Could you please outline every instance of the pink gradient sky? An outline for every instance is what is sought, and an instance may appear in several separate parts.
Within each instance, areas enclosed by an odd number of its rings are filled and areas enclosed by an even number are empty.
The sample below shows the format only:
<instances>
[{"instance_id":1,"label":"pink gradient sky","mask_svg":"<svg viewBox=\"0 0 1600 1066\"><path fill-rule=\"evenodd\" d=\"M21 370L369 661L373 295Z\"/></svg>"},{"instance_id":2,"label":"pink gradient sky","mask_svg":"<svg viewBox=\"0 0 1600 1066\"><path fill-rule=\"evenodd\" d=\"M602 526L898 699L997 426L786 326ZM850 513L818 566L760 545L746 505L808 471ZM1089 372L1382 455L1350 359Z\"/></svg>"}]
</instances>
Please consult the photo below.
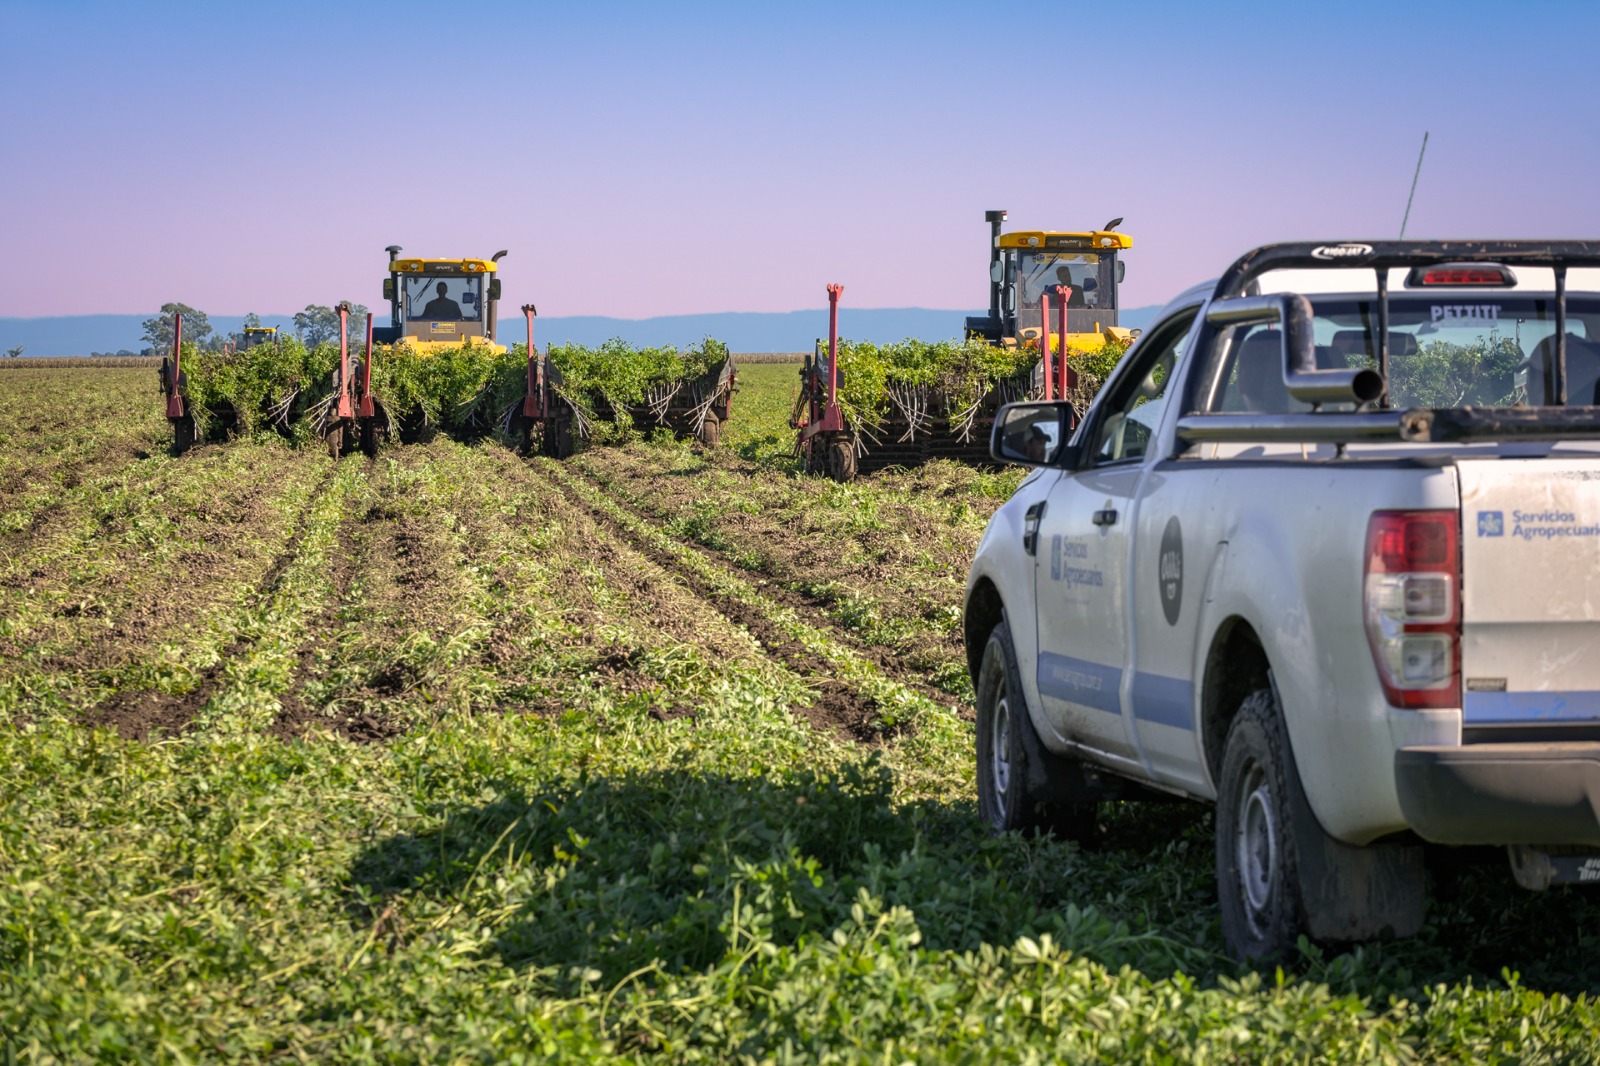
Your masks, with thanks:
<instances>
[{"instance_id":1,"label":"pink gradient sky","mask_svg":"<svg viewBox=\"0 0 1600 1066\"><path fill-rule=\"evenodd\" d=\"M0 317L148 311L176 299L216 314L279 313L346 298L377 305L387 243L439 257L510 252L502 267L508 305L534 300L545 315L774 311L823 306L825 282L842 281L854 307L978 307L986 302L984 209L1009 208L1011 228L1091 228L1121 214L1135 239L1123 304L1157 304L1259 242L1396 235L1423 130L1431 131L1410 236L1600 236L1600 3L1565 2L973 4L620 4L370 3L239 5L0 0L0 175Z\"/></svg>"}]
</instances>

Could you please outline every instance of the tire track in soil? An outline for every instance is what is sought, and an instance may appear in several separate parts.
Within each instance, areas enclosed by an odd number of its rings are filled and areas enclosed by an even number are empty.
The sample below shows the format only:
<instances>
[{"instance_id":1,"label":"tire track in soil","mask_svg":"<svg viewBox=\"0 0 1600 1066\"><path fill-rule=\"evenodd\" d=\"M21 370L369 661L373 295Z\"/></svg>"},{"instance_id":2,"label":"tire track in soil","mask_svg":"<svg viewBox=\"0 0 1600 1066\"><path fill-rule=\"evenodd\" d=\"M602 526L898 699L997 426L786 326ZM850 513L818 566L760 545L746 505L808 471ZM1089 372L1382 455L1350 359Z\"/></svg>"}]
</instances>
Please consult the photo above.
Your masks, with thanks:
<instances>
[{"instance_id":1,"label":"tire track in soil","mask_svg":"<svg viewBox=\"0 0 1600 1066\"><path fill-rule=\"evenodd\" d=\"M193 719L210 700L222 683L224 666L248 644L248 638L240 638L219 654L217 660L203 671L195 688L179 696L151 689L117 692L84 715L81 721L90 726L111 726L125 739L145 741L156 728L168 734L191 732ZM294 530L288 542L274 558L245 610L254 610L273 595L285 572L297 556L311 516L317 504L333 482L337 469L331 466L308 495L293 519Z\"/></svg>"},{"instance_id":2,"label":"tire track in soil","mask_svg":"<svg viewBox=\"0 0 1600 1066\"><path fill-rule=\"evenodd\" d=\"M570 465L564 468L584 480L629 514L713 563L736 568L765 596L805 616L819 628L826 628L853 652L882 669L887 677L940 705L950 707L965 721L975 721L975 710L953 694L926 682L891 649L865 641L861 636L827 612L829 599L791 588L782 580L747 566L732 554L698 542L674 536L665 529L666 520L640 510L632 501L619 495L589 471Z\"/></svg>"},{"instance_id":3,"label":"tire track in soil","mask_svg":"<svg viewBox=\"0 0 1600 1066\"><path fill-rule=\"evenodd\" d=\"M808 707L790 708L791 712L808 721L815 728L865 745L879 745L906 733L902 727L888 733L876 725L878 701L818 669L828 664L796 639L783 631L758 608L717 590L666 551L638 537L600 509L593 506L556 477L549 480L564 497L589 516L596 525L607 530L673 576L727 619L745 628L769 654L818 690L818 698ZM570 467L562 467L602 491L593 480Z\"/></svg>"}]
</instances>

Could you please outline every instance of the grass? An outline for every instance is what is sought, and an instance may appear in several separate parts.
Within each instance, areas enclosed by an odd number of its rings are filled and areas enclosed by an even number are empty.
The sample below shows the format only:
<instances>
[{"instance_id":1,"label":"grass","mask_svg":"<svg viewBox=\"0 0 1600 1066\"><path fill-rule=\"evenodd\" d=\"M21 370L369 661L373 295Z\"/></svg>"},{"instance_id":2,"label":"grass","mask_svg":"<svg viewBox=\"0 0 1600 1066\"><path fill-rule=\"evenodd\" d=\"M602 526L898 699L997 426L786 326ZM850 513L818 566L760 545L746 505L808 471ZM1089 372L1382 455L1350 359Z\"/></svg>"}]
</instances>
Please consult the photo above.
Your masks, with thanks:
<instances>
[{"instance_id":1,"label":"grass","mask_svg":"<svg viewBox=\"0 0 1600 1066\"><path fill-rule=\"evenodd\" d=\"M658 438L583 452L567 464L521 459L493 441L436 440L337 463L266 434L168 459L149 370L14 372L18 401L0 419L0 610L0 1050L14 1061L355 1061L1585 1062L1600 1059L1596 902L1580 890L1521 893L1496 855L1443 877L1423 935L1340 954L1308 945L1295 974L1253 974L1223 959L1215 905L1210 814L1199 805L1114 805L1092 846L984 833L974 812L971 733L955 637L964 560L1016 477L936 464L840 486L796 474L785 427L797 366L746 366L720 452ZM85 426L77 412L125 409Z\"/></svg>"}]
</instances>

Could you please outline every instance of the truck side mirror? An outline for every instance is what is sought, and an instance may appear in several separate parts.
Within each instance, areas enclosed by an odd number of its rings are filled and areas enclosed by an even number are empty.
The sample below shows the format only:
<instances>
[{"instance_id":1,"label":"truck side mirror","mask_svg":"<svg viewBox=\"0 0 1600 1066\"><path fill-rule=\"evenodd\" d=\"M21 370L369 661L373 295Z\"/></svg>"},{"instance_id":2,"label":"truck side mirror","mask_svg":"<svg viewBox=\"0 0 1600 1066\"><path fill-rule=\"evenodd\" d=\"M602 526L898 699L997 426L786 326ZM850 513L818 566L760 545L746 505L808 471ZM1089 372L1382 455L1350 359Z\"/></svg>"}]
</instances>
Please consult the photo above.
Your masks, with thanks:
<instances>
[{"instance_id":1,"label":"truck side mirror","mask_svg":"<svg viewBox=\"0 0 1600 1066\"><path fill-rule=\"evenodd\" d=\"M492 278L489 284L489 299L498 301L501 297L501 282L499 278Z\"/></svg>"},{"instance_id":2,"label":"truck side mirror","mask_svg":"<svg viewBox=\"0 0 1600 1066\"><path fill-rule=\"evenodd\" d=\"M1125 280L1126 268L1126 261L1118 259L1116 265L1116 278L1119 285Z\"/></svg>"},{"instance_id":3,"label":"truck side mirror","mask_svg":"<svg viewBox=\"0 0 1600 1066\"><path fill-rule=\"evenodd\" d=\"M391 278L384 279L382 288L383 292L383 300L387 302L392 302L394 298L394 280Z\"/></svg>"},{"instance_id":4,"label":"truck side mirror","mask_svg":"<svg viewBox=\"0 0 1600 1066\"><path fill-rule=\"evenodd\" d=\"M991 262L990 271L991 282L998 284L1004 281L1005 266L1003 261L997 259Z\"/></svg>"},{"instance_id":5,"label":"truck side mirror","mask_svg":"<svg viewBox=\"0 0 1600 1066\"><path fill-rule=\"evenodd\" d=\"M1061 401L1007 404L1001 408L996 417L990 443L991 456L999 463L1032 466L1054 466L1073 459L1073 450L1067 443L1070 436L1072 411L1071 404Z\"/></svg>"}]
</instances>

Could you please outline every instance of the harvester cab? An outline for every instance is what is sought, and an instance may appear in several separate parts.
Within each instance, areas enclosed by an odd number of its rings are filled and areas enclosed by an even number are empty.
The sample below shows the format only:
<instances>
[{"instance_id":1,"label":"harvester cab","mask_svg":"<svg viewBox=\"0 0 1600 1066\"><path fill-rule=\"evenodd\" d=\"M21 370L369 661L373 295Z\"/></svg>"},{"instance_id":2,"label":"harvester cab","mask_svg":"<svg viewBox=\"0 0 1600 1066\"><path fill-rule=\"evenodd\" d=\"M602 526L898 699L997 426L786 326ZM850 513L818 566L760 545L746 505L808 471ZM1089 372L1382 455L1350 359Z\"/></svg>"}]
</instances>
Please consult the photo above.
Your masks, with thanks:
<instances>
[{"instance_id":1,"label":"harvester cab","mask_svg":"<svg viewBox=\"0 0 1600 1066\"><path fill-rule=\"evenodd\" d=\"M1133 246L1131 237L1115 230L1123 219L1114 219L1099 230L1078 232L1021 231L1001 234L1006 211L987 211L984 217L991 227L990 298L988 315L966 318L966 336L1003 346L1038 347L1047 329L1050 350L1098 348L1111 338L1127 343L1134 334L1118 325L1119 289L1127 267L1120 254ZM1057 313L1044 326L1050 307Z\"/></svg>"},{"instance_id":2,"label":"harvester cab","mask_svg":"<svg viewBox=\"0 0 1600 1066\"><path fill-rule=\"evenodd\" d=\"M495 343L497 303L502 292L498 276L498 261L508 253L502 249L489 259L445 259L399 258L400 246L389 246L389 277L383 282L383 298L389 303L391 326L373 331L376 343L410 347L423 355L466 344L486 345L499 354L506 349Z\"/></svg>"},{"instance_id":3,"label":"harvester cab","mask_svg":"<svg viewBox=\"0 0 1600 1066\"><path fill-rule=\"evenodd\" d=\"M245 327L242 332L242 336L238 346L238 351L246 351L263 344L275 344L278 339L278 327Z\"/></svg>"}]
</instances>

